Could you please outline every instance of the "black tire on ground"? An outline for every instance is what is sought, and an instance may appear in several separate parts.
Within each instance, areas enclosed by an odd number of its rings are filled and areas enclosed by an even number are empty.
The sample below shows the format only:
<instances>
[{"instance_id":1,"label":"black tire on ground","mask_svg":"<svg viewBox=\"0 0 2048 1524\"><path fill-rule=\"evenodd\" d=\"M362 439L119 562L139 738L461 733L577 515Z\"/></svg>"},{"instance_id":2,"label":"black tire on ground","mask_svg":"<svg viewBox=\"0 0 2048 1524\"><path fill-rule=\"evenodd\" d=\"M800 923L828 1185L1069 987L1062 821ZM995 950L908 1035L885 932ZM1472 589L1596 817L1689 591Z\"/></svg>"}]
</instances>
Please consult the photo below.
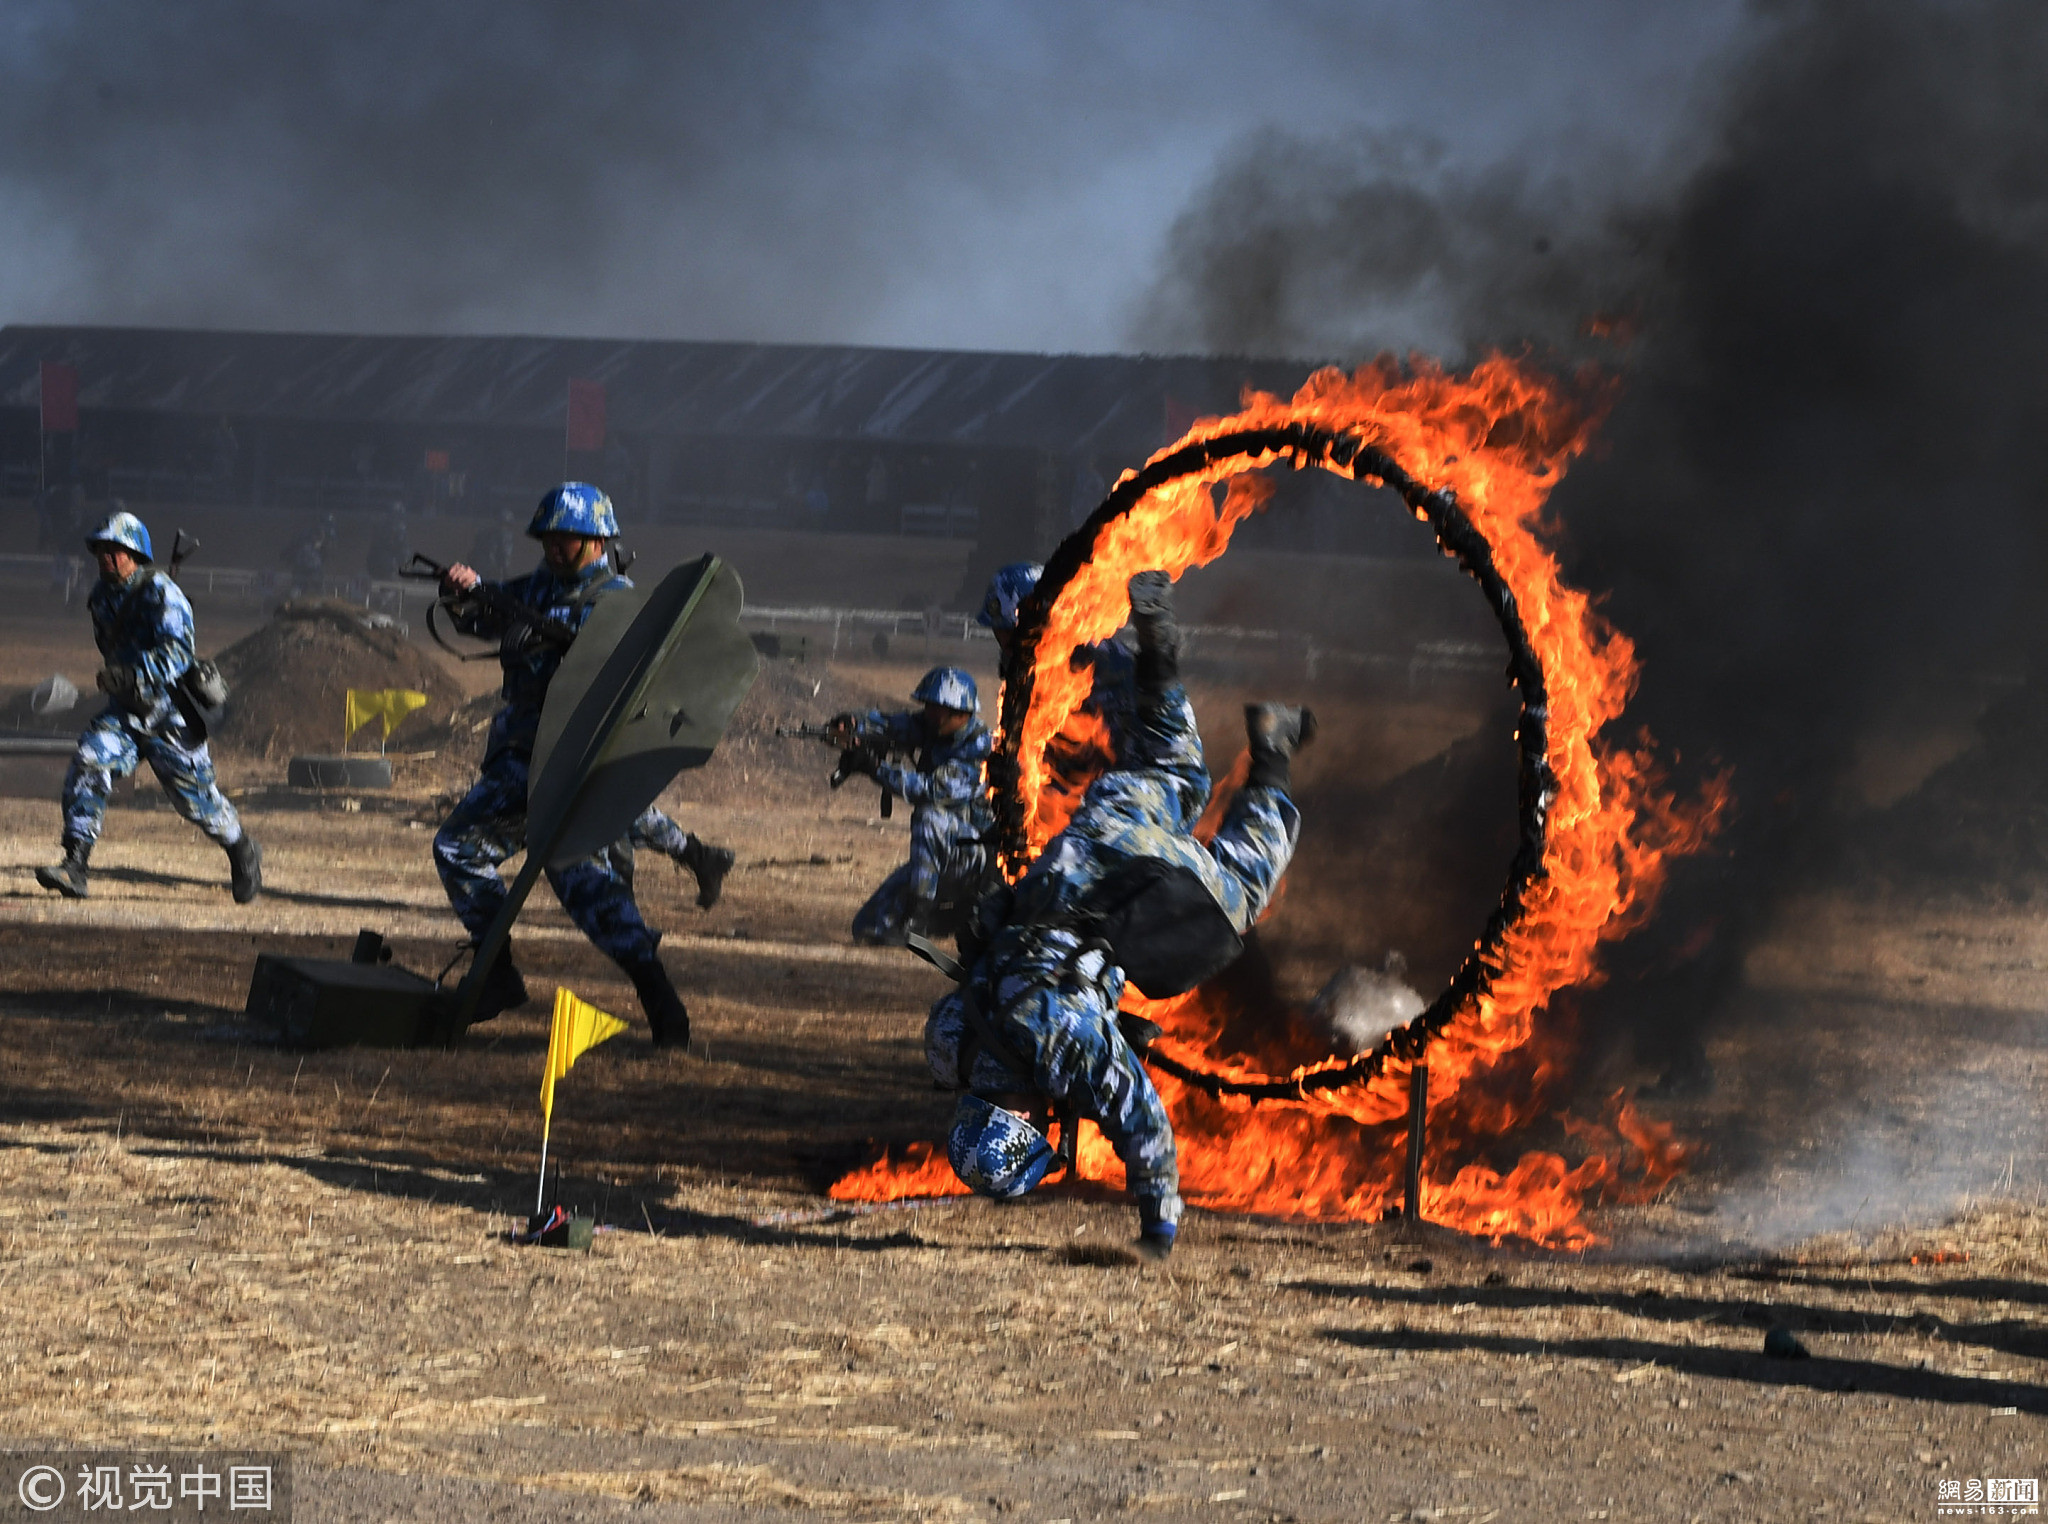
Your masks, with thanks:
<instances>
[{"instance_id":1,"label":"black tire on ground","mask_svg":"<svg viewBox=\"0 0 2048 1524\"><path fill-rule=\"evenodd\" d=\"M292 787L320 789L389 789L392 785L392 773L390 761L382 756L296 756L288 761L287 783Z\"/></svg>"}]
</instances>

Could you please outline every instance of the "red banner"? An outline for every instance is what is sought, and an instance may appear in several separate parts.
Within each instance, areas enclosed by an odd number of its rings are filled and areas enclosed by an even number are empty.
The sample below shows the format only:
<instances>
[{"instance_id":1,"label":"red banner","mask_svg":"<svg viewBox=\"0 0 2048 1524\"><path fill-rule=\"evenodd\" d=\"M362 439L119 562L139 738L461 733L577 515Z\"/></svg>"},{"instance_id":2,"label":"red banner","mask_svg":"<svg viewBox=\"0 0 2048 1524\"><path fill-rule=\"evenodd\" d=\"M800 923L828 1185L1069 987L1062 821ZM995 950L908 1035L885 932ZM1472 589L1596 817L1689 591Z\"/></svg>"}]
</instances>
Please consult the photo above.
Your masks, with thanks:
<instances>
[{"instance_id":1,"label":"red banner","mask_svg":"<svg viewBox=\"0 0 2048 1524\"><path fill-rule=\"evenodd\" d=\"M77 397L77 372L75 368L57 362L43 361L40 370L41 428L44 433L70 433L76 431L78 424Z\"/></svg>"},{"instance_id":2,"label":"red banner","mask_svg":"<svg viewBox=\"0 0 2048 1524\"><path fill-rule=\"evenodd\" d=\"M606 433L606 397L603 382L571 379L568 383L568 401L566 447L569 451L596 451L604 449Z\"/></svg>"}]
</instances>

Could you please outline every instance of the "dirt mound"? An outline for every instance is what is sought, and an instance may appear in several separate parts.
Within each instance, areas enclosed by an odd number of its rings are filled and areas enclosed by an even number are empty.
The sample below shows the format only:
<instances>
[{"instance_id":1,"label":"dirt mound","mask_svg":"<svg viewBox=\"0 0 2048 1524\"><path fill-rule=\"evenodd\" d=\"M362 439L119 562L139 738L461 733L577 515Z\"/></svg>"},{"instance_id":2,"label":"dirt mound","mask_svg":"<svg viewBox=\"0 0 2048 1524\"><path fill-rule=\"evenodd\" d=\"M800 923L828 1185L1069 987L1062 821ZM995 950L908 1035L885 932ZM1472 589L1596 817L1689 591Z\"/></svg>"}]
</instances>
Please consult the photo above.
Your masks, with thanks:
<instances>
[{"instance_id":1,"label":"dirt mound","mask_svg":"<svg viewBox=\"0 0 2048 1524\"><path fill-rule=\"evenodd\" d=\"M452 714L464 701L461 689L435 659L412 644L391 620L337 600L302 599L283 604L272 621L219 654L217 661L233 692L229 714L215 736L222 749L273 760L305 753L333 753L341 748L346 690L411 689L427 694L428 705L412 714L393 732L389 746L400 751L435 747L446 734Z\"/></svg>"}]
</instances>

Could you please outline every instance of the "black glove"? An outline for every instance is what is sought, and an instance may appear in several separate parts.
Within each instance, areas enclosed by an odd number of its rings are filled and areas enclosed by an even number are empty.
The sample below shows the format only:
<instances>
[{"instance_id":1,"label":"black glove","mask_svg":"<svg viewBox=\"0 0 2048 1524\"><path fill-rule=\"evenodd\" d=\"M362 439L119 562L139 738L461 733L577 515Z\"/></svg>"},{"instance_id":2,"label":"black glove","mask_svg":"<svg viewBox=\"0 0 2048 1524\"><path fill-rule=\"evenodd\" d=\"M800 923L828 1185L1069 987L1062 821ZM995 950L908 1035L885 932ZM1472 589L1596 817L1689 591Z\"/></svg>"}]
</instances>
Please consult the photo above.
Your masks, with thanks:
<instances>
[{"instance_id":1,"label":"black glove","mask_svg":"<svg viewBox=\"0 0 2048 1524\"><path fill-rule=\"evenodd\" d=\"M1120 1011L1117 1016L1117 1025L1127 1044L1142 1057L1151 1047L1163 1034L1163 1028L1159 1024L1131 1013Z\"/></svg>"},{"instance_id":2,"label":"black glove","mask_svg":"<svg viewBox=\"0 0 2048 1524\"><path fill-rule=\"evenodd\" d=\"M861 775L873 777L881 763L881 755L867 746L857 745L846 748L841 755L838 771L844 776Z\"/></svg>"},{"instance_id":3,"label":"black glove","mask_svg":"<svg viewBox=\"0 0 2048 1524\"><path fill-rule=\"evenodd\" d=\"M99 690L124 707L133 707L138 699L137 675L132 668L123 664L108 664L97 673L95 681Z\"/></svg>"}]
</instances>

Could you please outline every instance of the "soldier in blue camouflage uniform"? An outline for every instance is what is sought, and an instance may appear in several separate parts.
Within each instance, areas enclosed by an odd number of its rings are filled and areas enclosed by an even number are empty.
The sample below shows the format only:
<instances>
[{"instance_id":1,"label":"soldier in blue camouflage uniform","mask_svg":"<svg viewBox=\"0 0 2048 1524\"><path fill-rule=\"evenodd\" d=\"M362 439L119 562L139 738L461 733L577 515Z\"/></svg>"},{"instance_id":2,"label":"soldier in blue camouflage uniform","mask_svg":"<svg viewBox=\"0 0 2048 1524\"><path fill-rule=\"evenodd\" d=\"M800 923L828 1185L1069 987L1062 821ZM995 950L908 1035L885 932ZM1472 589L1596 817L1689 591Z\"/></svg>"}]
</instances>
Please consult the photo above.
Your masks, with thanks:
<instances>
[{"instance_id":1,"label":"soldier in blue camouflage uniform","mask_svg":"<svg viewBox=\"0 0 2048 1524\"><path fill-rule=\"evenodd\" d=\"M96 681L110 702L82 734L62 792L62 864L36 870L40 884L75 899L88 895L88 864L114 780L130 774L146 760L176 808L228 853L233 899L246 905L261 889L261 850L218 787L201 716L180 685L196 658L193 610L180 588L152 565L152 545L146 528L130 513L116 512L86 539L100 575L87 600L104 665Z\"/></svg>"},{"instance_id":2,"label":"soldier in blue camouflage uniform","mask_svg":"<svg viewBox=\"0 0 2048 1524\"><path fill-rule=\"evenodd\" d=\"M1057 1160L1043 1126L1050 1112L1060 1114L1063 1132L1078 1116L1096 1123L1123 1161L1140 1216L1140 1249L1155 1258L1170 1252L1182 1211L1171 1121L1117 1015L1128 966L1158 962L1148 948L1105 940L1101 891L1150 872L1168 885L1185 911L1166 922L1212 919L1229 946L1211 942L1215 955L1145 993L1156 997L1188 987L1227 959L1268 902L1294 850L1300 817L1289 795L1290 757L1315 731L1309 711L1271 704L1246 706L1252 769L1213 839L1205 845L1191 835L1211 793L1198 730L1177 674L1177 637L1165 575L1151 572L1132 580L1133 614L1140 638L1131 752L1121 767L1095 780L1078 812L1014 887L988 895L978 911L986 941L960 986L936 1003L926 1027L927 1060L941 1085L964 1090L947 1147L956 1175L978 1193L1011 1198L1032 1190Z\"/></svg>"},{"instance_id":3,"label":"soldier in blue camouflage uniform","mask_svg":"<svg viewBox=\"0 0 2048 1524\"><path fill-rule=\"evenodd\" d=\"M1079 797L1093 778L1128 756L1137 724L1134 656L1119 638L1078 646L1069 659L1072 669L1089 669L1092 685L1078 712L1101 720L1108 733L1109 756L1078 750L1057 737L1048 749L1047 762L1055 789ZM1001 678L1007 683L1011 679L1019 604L1032 593L1043 574L1042 564L1016 561L1000 568L992 579L976 621L990 630L998 646Z\"/></svg>"},{"instance_id":4,"label":"soldier in blue camouflage uniform","mask_svg":"<svg viewBox=\"0 0 2048 1524\"><path fill-rule=\"evenodd\" d=\"M986 857L982 841L993 823L985 797L984 767L992 746L991 734L978 717L978 693L972 676L960 668L940 667L927 672L911 694L922 710L837 716L829 727L856 755L879 784L912 804L910 860L890 874L855 915L851 932L857 943L902 946L911 929L926 935L948 935L947 919L968 907L979 893ZM910 763L884 760L889 754L909 754Z\"/></svg>"},{"instance_id":5,"label":"soldier in blue camouflage uniform","mask_svg":"<svg viewBox=\"0 0 2048 1524\"><path fill-rule=\"evenodd\" d=\"M449 899L472 938L481 939L505 902L506 888L496 868L524 847L529 769L546 692L564 654L560 646L462 596L483 581L473 569L460 563L449 568L443 586L456 627L473 636L499 639L505 704L493 718L478 781L441 826L433 842L436 864ZM580 629L600 596L631 584L612 570L606 557L607 542L619 533L611 502L596 488L572 481L545 494L526 532L542 544L544 565L526 576L490 586L572 629ZM657 1046L687 1046L689 1034L687 1012L658 956L658 936L641 919L628 881L617 870L611 849L562 868L548 867L545 876L573 922L633 979ZM529 998L507 945L486 973L474 1019L487 1020Z\"/></svg>"}]
</instances>

